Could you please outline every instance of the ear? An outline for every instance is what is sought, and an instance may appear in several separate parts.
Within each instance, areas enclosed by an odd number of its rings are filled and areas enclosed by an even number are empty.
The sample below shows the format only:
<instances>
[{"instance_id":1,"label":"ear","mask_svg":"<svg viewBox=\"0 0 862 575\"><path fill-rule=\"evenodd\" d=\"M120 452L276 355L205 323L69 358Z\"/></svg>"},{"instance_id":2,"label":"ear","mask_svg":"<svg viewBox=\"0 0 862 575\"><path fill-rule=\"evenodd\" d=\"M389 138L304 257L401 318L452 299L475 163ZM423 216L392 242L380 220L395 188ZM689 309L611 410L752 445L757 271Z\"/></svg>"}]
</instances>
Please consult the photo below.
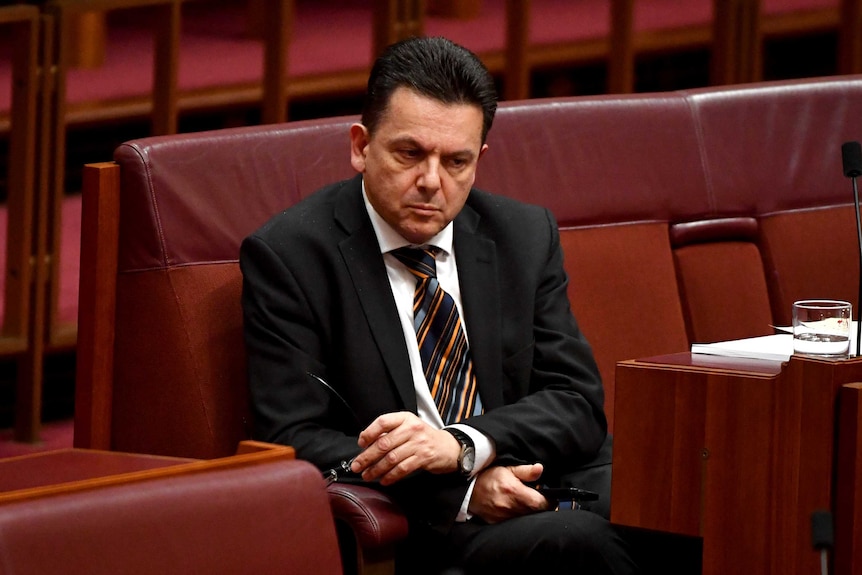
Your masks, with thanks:
<instances>
[{"instance_id":1,"label":"ear","mask_svg":"<svg viewBox=\"0 0 862 575\"><path fill-rule=\"evenodd\" d=\"M370 139L367 128L363 125L359 123L351 124L349 135L351 144L351 165L358 173L365 173L367 147Z\"/></svg>"},{"instance_id":2,"label":"ear","mask_svg":"<svg viewBox=\"0 0 862 575\"><path fill-rule=\"evenodd\" d=\"M481 158L485 153L488 149L488 144L483 144L480 150L478 157L478 159L482 159Z\"/></svg>"}]
</instances>

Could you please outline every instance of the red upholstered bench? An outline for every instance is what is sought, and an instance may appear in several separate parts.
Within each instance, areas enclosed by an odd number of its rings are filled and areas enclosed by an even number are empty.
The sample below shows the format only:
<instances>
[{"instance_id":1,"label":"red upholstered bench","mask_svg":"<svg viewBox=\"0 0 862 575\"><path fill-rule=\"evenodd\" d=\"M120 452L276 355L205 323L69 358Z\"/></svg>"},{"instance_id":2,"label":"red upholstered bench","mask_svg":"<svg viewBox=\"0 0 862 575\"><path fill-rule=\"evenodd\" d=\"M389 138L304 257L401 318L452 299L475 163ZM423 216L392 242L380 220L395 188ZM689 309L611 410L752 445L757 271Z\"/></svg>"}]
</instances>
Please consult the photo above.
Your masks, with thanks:
<instances>
[{"instance_id":1,"label":"red upholstered bench","mask_svg":"<svg viewBox=\"0 0 862 575\"><path fill-rule=\"evenodd\" d=\"M862 78L856 76L671 93L530 101L503 105L489 138L490 152L483 157L476 185L551 208L561 225L572 307L593 347L605 380L608 416L612 417L614 368L619 360L686 350L692 342L765 334L772 324L788 323L791 301L805 297L835 297L854 301L856 264L851 194L840 168L840 144L862 135ZM108 432L115 447L128 450L174 450L203 456L233 445L245 429L241 415L242 389L227 384L243 379L242 362L233 360L239 346L239 310L230 308L239 291L235 249L242 237L274 213L334 178L350 175L345 134L351 118L335 119L144 140L121 147L117 154L124 192L119 224L123 230L118 273L114 379L126 382L113 396L114 426ZM175 381L204 380L196 389L229 385L216 395L189 394L187 409L179 409ZM214 338L213 309L231 311L223 338ZM211 429L212 437L192 448L190 430ZM160 333L149 346L140 346L141 333ZM176 348L204 355L190 362ZM190 438L188 448L177 446L177 436ZM150 362L151 356L179 358L168 362ZM171 425L149 426L154 416ZM218 341L219 348L203 348L204 341ZM184 323L197 317L190 332Z\"/></svg>"},{"instance_id":2,"label":"red upholstered bench","mask_svg":"<svg viewBox=\"0 0 862 575\"><path fill-rule=\"evenodd\" d=\"M607 415L613 419L615 366L621 360L686 351L692 342L768 334L772 324L788 323L791 301L808 297L832 297L854 301L858 269L852 196L841 169L840 144L862 137L862 75L667 93L525 101L501 105L477 179L477 186L550 208L558 220L570 281L567 294L582 329L593 346L605 384ZM240 240L271 216L335 179L350 176L347 130L354 117L330 119L143 139L124 144L115 152L115 162L85 168L76 427L76 441L80 446L205 458L221 456L249 433L237 255Z\"/></svg>"},{"instance_id":3,"label":"red upholstered bench","mask_svg":"<svg viewBox=\"0 0 862 575\"><path fill-rule=\"evenodd\" d=\"M151 474L145 478L111 481L80 489L57 489L52 493L0 503L0 546L3 550L3 572L10 575L61 571L70 575L127 574L243 573L276 574L282 573L335 575L342 573L334 523L323 481L317 470L304 461L273 459L250 465L223 466L187 472Z\"/></svg>"},{"instance_id":4,"label":"red upholstered bench","mask_svg":"<svg viewBox=\"0 0 862 575\"><path fill-rule=\"evenodd\" d=\"M830 297L855 301L858 261L850 184L842 175L840 146L845 140L862 139L862 76L852 76L626 96L602 96L516 103L503 107L489 136L489 150L480 163L477 186L549 207L558 219L570 278L569 297L581 327L592 344L605 382L607 414L613 418L614 372L617 361L687 350L692 342L728 339L772 333L770 324L788 324L792 301L809 297Z\"/></svg>"}]
</instances>

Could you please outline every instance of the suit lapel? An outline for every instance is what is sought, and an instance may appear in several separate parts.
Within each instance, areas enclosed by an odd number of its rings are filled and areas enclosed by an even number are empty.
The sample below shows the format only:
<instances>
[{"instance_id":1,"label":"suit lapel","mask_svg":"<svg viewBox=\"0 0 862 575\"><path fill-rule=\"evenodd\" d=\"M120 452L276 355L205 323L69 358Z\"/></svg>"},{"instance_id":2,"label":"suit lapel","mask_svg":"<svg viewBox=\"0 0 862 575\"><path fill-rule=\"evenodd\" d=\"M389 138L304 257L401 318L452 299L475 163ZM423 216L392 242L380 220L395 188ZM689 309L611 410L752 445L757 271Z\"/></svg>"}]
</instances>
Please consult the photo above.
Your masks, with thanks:
<instances>
[{"instance_id":1,"label":"suit lapel","mask_svg":"<svg viewBox=\"0 0 862 575\"><path fill-rule=\"evenodd\" d=\"M500 290L495 243L477 232L479 215L466 205L454 222L454 248L456 255L461 292L469 343L482 401L486 410L503 405L502 386L502 367Z\"/></svg>"},{"instance_id":2,"label":"suit lapel","mask_svg":"<svg viewBox=\"0 0 862 575\"><path fill-rule=\"evenodd\" d=\"M417 406L410 365L404 340L399 329L392 329L400 323L375 233L365 210L359 185L360 180L357 176L350 184L351 189L340 194L336 203L335 212L336 221L344 228L348 235L338 246L352 280L357 296L373 337L397 391L406 409L416 412Z\"/></svg>"}]
</instances>

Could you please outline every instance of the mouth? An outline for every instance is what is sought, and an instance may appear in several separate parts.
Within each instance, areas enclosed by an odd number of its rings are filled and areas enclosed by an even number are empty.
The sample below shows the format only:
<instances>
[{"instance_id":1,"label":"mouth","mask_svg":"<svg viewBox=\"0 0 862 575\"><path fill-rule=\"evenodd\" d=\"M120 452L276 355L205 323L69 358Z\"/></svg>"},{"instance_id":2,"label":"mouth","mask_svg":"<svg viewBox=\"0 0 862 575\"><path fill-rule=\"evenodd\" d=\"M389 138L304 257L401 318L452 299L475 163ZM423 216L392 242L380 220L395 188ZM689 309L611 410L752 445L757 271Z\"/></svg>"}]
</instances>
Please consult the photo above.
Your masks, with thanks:
<instances>
[{"instance_id":1,"label":"mouth","mask_svg":"<svg viewBox=\"0 0 862 575\"><path fill-rule=\"evenodd\" d=\"M416 204L408 206L408 210L416 214L421 216L428 217L432 216L440 212L438 208L432 205L428 204Z\"/></svg>"}]
</instances>

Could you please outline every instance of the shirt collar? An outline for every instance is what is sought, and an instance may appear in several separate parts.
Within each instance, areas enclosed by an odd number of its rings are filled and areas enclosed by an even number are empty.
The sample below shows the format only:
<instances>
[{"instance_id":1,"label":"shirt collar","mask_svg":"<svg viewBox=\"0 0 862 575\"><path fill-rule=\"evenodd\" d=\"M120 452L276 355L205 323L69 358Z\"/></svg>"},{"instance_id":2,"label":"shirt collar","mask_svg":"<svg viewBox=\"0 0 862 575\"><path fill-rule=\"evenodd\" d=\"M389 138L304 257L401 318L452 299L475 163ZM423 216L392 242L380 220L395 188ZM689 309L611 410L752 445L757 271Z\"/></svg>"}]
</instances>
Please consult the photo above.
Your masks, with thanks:
<instances>
[{"instance_id":1,"label":"shirt collar","mask_svg":"<svg viewBox=\"0 0 862 575\"><path fill-rule=\"evenodd\" d=\"M415 246L402 237L395 229L384 220L371 204L367 196L363 177L362 184L362 191L364 203L375 233L382 254L404 246L422 247L433 246L440 248L446 254L452 254L453 236L453 226L452 221L425 244L421 246Z\"/></svg>"}]
</instances>

